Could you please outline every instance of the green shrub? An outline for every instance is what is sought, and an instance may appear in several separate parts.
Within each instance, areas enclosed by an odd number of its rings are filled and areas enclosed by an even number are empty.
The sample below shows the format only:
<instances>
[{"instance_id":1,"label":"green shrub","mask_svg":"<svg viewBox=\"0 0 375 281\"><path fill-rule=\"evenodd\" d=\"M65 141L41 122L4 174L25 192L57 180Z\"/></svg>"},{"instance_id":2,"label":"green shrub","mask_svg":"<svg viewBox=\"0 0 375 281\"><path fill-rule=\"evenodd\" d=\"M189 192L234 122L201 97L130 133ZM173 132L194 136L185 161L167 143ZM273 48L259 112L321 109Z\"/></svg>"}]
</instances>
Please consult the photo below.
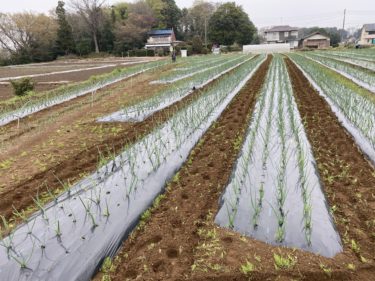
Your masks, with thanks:
<instances>
[{"instance_id":1,"label":"green shrub","mask_svg":"<svg viewBox=\"0 0 375 281\"><path fill-rule=\"evenodd\" d=\"M16 80L11 80L10 82L13 88L15 96L23 96L34 89L34 84L31 79L32 78L22 78L24 79Z\"/></svg>"},{"instance_id":2,"label":"green shrub","mask_svg":"<svg viewBox=\"0 0 375 281\"><path fill-rule=\"evenodd\" d=\"M151 56L155 56L155 54L154 50L139 49L136 49L128 51L129 56L132 57L140 57Z\"/></svg>"},{"instance_id":3,"label":"green shrub","mask_svg":"<svg viewBox=\"0 0 375 281\"><path fill-rule=\"evenodd\" d=\"M164 50L162 49L157 49L157 55L160 56L164 56L165 54Z\"/></svg>"}]
</instances>

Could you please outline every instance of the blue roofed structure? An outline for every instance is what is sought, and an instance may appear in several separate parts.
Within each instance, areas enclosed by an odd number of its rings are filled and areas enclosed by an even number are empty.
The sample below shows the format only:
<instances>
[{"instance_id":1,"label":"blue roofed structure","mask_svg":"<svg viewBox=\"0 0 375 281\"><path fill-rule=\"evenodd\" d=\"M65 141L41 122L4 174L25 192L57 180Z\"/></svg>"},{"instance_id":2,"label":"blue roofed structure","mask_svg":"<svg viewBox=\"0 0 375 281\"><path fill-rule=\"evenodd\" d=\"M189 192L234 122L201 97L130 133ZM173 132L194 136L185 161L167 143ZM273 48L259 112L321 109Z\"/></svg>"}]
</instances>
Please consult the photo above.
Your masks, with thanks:
<instances>
[{"instance_id":1,"label":"blue roofed structure","mask_svg":"<svg viewBox=\"0 0 375 281\"><path fill-rule=\"evenodd\" d=\"M152 30L148 33L149 37L145 46L146 49L158 50L161 49L168 52L173 50L174 46L179 42L176 39L175 34L173 29L158 29L156 30Z\"/></svg>"},{"instance_id":2,"label":"blue roofed structure","mask_svg":"<svg viewBox=\"0 0 375 281\"><path fill-rule=\"evenodd\" d=\"M169 36L173 34L174 33L173 29L159 29L157 30L152 30L148 33L150 37L151 36Z\"/></svg>"}]
</instances>

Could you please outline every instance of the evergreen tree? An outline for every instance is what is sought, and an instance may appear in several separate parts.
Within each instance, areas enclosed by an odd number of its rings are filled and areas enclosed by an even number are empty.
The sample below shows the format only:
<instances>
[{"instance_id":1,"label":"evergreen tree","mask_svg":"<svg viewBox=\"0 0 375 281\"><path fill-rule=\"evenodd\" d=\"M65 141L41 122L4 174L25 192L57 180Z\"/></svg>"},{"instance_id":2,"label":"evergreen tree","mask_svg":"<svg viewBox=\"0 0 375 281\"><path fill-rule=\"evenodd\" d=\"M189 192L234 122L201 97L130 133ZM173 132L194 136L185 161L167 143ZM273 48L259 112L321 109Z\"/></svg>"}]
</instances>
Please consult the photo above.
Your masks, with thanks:
<instances>
[{"instance_id":1,"label":"evergreen tree","mask_svg":"<svg viewBox=\"0 0 375 281\"><path fill-rule=\"evenodd\" d=\"M211 17L209 21L209 36L212 42L227 45L231 45L235 42L242 45L252 42L253 37L256 33L256 29L254 25L250 20L247 14L243 10L241 6L237 6L234 2L229 2L220 6L216 11Z\"/></svg>"},{"instance_id":2,"label":"evergreen tree","mask_svg":"<svg viewBox=\"0 0 375 281\"><path fill-rule=\"evenodd\" d=\"M165 4L164 9L161 10L161 14L163 17L163 21L161 24L162 27L171 28L175 29L175 34L178 30L179 20L181 16L181 11L176 4L174 0L163 0L164 4Z\"/></svg>"},{"instance_id":3,"label":"evergreen tree","mask_svg":"<svg viewBox=\"0 0 375 281\"><path fill-rule=\"evenodd\" d=\"M56 53L59 55L67 55L75 52L75 43L73 37L72 29L68 22L66 18L66 14L64 6L66 4L62 1L58 1L58 5L56 8L57 20L58 26L56 44Z\"/></svg>"},{"instance_id":4,"label":"evergreen tree","mask_svg":"<svg viewBox=\"0 0 375 281\"><path fill-rule=\"evenodd\" d=\"M146 0L146 3L150 6L154 13L154 15L158 21L157 27L162 29L169 28L173 28L176 34L178 32L179 22L181 15L181 11L176 4L174 0Z\"/></svg>"}]
</instances>

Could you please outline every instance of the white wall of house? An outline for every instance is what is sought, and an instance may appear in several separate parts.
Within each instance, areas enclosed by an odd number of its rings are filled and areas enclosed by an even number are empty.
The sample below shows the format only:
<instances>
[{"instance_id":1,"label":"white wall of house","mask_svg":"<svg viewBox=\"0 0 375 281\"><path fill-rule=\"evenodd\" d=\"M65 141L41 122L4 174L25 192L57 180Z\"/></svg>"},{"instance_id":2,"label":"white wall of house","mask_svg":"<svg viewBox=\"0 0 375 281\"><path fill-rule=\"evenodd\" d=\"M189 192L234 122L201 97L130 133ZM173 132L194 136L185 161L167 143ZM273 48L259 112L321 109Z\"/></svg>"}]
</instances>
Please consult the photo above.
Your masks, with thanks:
<instances>
[{"instance_id":1,"label":"white wall of house","mask_svg":"<svg viewBox=\"0 0 375 281\"><path fill-rule=\"evenodd\" d=\"M371 35L367 32L366 32L365 28L362 28L361 36L360 39L359 44L364 45L372 45L374 41L373 41L375 38L375 34L371 34Z\"/></svg>"},{"instance_id":2,"label":"white wall of house","mask_svg":"<svg viewBox=\"0 0 375 281\"><path fill-rule=\"evenodd\" d=\"M291 41L289 42L290 46L290 48L295 49L293 48L298 48L298 44L299 44L298 40L294 40L296 41Z\"/></svg>"},{"instance_id":3,"label":"white wall of house","mask_svg":"<svg viewBox=\"0 0 375 281\"><path fill-rule=\"evenodd\" d=\"M250 45L244 45L243 48L243 53L247 54L250 53L256 54L269 53L285 53L290 52L291 47L289 43L280 43L276 44L270 44Z\"/></svg>"},{"instance_id":4,"label":"white wall of house","mask_svg":"<svg viewBox=\"0 0 375 281\"><path fill-rule=\"evenodd\" d=\"M279 39L279 32L270 32L266 33L266 38L267 42L276 41L280 40Z\"/></svg>"}]
</instances>

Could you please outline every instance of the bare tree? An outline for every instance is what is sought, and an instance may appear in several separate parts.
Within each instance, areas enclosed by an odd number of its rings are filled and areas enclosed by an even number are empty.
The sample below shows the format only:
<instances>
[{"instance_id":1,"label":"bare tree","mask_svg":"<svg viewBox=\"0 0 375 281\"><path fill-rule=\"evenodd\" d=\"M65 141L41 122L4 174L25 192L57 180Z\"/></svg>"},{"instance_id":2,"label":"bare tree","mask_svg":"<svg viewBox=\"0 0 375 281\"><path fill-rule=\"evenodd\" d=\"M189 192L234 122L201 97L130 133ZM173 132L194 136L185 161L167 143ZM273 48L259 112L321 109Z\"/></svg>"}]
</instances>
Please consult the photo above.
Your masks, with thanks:
<instances>
[{"instance_id":1,"label":"bare tree","mask_svg":"<svg viewBox=\"0 0 375 281\"><path fill-rule=\"evenodd\" d=\"M29 56L35 55L35 52L51 48L55 40L57 27L55 21L51 18L43 14L35 14L27 12L22 13L8 14L0 13L0 46L8 52L13 55L21 53L25 54Z\"/></svg>"},{"instance_id":2,"label":"bare tree","mask_svg":"<svg viewBox=\"0 0 375 281\"><path fill-rule=\"evenodd\" d=\"M95 47L95 52L99 54L99 48L97 36L99 29L103 19L102 8L106 1L107 0L70 0L70 7L74 9L84 20L88 27L92 35Z\"/></svg>"}]
</instances>

